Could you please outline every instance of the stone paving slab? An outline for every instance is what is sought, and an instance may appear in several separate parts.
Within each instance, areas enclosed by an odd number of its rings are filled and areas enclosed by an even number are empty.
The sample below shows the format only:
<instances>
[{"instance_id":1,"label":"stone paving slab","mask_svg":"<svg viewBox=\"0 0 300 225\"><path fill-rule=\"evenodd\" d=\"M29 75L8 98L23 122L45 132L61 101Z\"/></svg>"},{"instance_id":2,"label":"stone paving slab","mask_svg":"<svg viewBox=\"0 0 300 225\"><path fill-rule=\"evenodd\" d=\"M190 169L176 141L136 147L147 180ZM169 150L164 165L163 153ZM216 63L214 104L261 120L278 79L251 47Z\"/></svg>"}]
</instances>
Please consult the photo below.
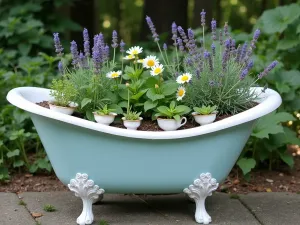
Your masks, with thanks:
<instances>
[{"instance_id":1,"label":"stone paving slab","mask_svg":"<svg viewBox=\"0 0 300 225\"><path fill-rule=\"evenodd\" d=\"M93 206L95 220L94 224L98 225L100 220L105 220L111 225L172 225L176 224L181 225L194 225L198 224L194 220L195 205L182 194L176 195L168 195L156 196L148 195L145 197L141 195L115 195L105 194L102 202ZM44 215L36 220L43 225L55 225L59 224L68 225L74 225L77 217L81 214L82 204L80 199L76 197L70 192L62 192L32 193L28 192L22 194L23 200L27 203L27 207L30 212L39 212ZM248 210L237 200L231 199L225 194L217 193L207 199L207 208L208 212L212 217L213 221L212 225L235 225L239 224L248 225L260 225ZM45 212L42 207L46 204L54 205L57 210L56 212Z\"/></svg>"},{"instance_id":2,"label":"stone paving slab","mask_svg":"<svg viewBox=\"0 0 300 225\"><path fill-rule=\"evenodd\" d=\"M19 204L20 199L18 197L15 193L0 193L0 224L3 225L35 225L36 223L35 221L28 212L26 208L24 206L20 205Z\"/></svg>"},{"instance_id":3,"label":"stone paving slab","mask_svg":"<svg viewBox=\"0 0 300 225\"><path fill-rule=\"evenodd\" d=\"M245 195L241 195L241 200L247 207L251 209L258 219L264 225L300 225L300 194L284 193L277 193L253 193Z\"/></svg>"}]
</instances>

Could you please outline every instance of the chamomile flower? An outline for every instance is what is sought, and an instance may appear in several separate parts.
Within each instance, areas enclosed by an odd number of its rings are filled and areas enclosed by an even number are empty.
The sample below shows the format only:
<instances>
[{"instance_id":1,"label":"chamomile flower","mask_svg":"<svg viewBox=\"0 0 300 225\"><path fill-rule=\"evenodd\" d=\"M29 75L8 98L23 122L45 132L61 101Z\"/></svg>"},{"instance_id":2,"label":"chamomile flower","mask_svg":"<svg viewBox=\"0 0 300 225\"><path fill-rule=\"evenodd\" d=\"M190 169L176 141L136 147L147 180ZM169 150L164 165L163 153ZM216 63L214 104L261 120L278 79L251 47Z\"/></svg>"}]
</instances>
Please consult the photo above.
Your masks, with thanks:
<instances>
[{"instance_id":1,"label":"chamomile flower","mask_svg":"<svg viewBox=\"0 0 300 225\"><path fill-rule=\"evenodd\" d=\"M128 55L122 58L128 60L135 59L135 56L133 55Z\"/></svg>"},{"instance_id":2,"label":"chamomile flower","mask_svg":"<svg viewBox=\"0 0 300 225\"><path fill-rule=\"evenodd\" d=\"M125 52L128 53L130 55L137 55L141 53L142 53L142 47L136 46L130 48L128 48L130 49Z\"/></svg>"},{"instance_id":3,"label":"chamomile flower","mask_svg":"<svg viewBox=\"0 0 300 225\"><path fill-rule=\"evenodd\" d=\"M137 63L139 63L143 64L144 60L145 59L139 59L138 58Z\"/></svg>"},{"instance_id":4,"label":"chamomile flower","mask_svg":"<svg viewBox=\"0 0 300 225\"><path fill-rule=\"evenodd\" d=\"M182 84L187 83L191 80L192 76L193 75L189 73L185 73L179 76L178 77L176 81L178 82L176 83Z\"/></svg>"},{"instance_id":5,"label":"chamomile flower","mask_svg":"<svg viewBox=\"0 0 300 225\"><path fill-rule=\"evenodd\" d=\"M155 56L149 55L151 56L147 56L143 61L143 67L148 69L154 66L159 64L159 62L157 58L155 57L157 56Z\"/></svg>"},{"instance_id":6,"label":"chamomile flower","mask_svg":"<svg viewBox=\"0 0 300 225\"><path fill-rule=\"evenodd\" d=\"M113 79L120 77L122 73L121 71L112 71L106 74L107 79L108 78Z\"/></svg>"},{"instance_id":7,"label":"chamomile flower","mask_svg":"<svg viewBox=\"0 0 300 225\"><path fill-rule=\"evenodd\" d=\"M164 69L162 64L158 64L152 67L151 68L150 74L153 76L154 76L158 75L162 73Z\"/></svg>"},{"instance_id":8,"label":"chamomile flower","mask_svg":"<svg viewBox=\"0 0 300 225\"><path fill-rule=\"evenodd\" d=\"M184 87L182 86L180 86L177 91L176 95L177 99L177 101L181 101L182 99L185 95L186 91Z\"/></svg>"}]
</instances>

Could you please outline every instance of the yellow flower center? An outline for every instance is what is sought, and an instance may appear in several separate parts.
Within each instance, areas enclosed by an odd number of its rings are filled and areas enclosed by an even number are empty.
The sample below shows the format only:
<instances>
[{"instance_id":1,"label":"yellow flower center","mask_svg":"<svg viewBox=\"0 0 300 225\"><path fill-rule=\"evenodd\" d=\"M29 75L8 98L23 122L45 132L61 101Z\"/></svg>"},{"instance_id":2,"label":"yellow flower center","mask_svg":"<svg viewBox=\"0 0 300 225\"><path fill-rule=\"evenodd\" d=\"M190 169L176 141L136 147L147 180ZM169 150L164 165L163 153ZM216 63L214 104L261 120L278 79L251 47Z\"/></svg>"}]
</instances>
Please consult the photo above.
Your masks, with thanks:
<instances>
[{"instance_id":1,"label":"yellow flower center","mask_svg":"<svg viewBox=\"0 0 300 225\"><path fill-rule=\"evenodd\" d=\"M187 81L189 78L189 76L185 75L183 75L181 79L183 81Z\"/></svg>"},{"instance_id":2,"label":"yellow flower center","mask_svg":"<svg viewBox=\"0 0 300 225\"><path fill-rule=\"evenodd\" d=\"M162 73L161 72L161 68L157 67L158 68L155 68L153 72L156 74Z\"/></svg>"},{"instance_id":3,"label":"yellow flower center","mask_svg":"<svg viewBox=\"0 0 300 225\"><path fill-rule=\"evenodd\" d=\"M179 89L178 92L178 96L182 97L184 94L184 89Z\"/></svg>"},{"instance_id":4,"label":"yellow flower center","mask_svg":"<svg viewBox=\"0 0 300 225\"><path fill-rule=\"evenodd\" d=\"M150 59L149 61L148 59L147 66L151 67L155 65L155 64L154 60Z\"/></svg>"},{"instance_id":5,"label":"yellow flower center","mask_svg":"<svg viewBox=\"0 0 300 225\"><path fill-rule=\"evenodd\" d=\"M111 76L112 78L116 78L120 75L119 74L115 72L116 73L112 73Z\"/></svg>"},{"instance_id":6,"label":"yellow flower center","mask_svg":"<svg viewBox=\"0 0 300 225\"><path fill-rule=\"evenodd\" d=\"M138 49L137 51L136 49L132 51L132 53L133 55L137 55L138 53Z\"/></svg>"}]
</instances>

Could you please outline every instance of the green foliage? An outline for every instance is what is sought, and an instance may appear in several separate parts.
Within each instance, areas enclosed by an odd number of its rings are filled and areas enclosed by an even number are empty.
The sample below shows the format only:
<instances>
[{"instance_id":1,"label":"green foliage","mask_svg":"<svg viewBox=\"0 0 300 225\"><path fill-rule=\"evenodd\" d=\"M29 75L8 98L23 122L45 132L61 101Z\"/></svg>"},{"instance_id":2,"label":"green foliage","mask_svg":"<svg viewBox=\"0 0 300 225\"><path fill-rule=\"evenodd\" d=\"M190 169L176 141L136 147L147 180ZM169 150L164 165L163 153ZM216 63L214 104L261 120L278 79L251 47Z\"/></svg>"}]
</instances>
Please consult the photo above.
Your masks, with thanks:
<instances>
[{"instance_id":1,"label":"green foliage","mask_svg":"<svg viewBox=\"0 0 300 225\"><path fill-rule=\"evenodd\" d=\"M98 225L110 225L108 224L110 223L105 220L100 220Z\"/></svg>"},{"instance_id":2,"label":"green foliage","mask_svg":"<svg viewBox=\"0 0 300 225\"><path fill-rule=\"evenodd\" d=\"M195 107L193 108L195 112L201 115L210 115L208 114L216 113L217 106L213 105L215 106L205 106L203 104L201 108L197 107Z\"/></svg>"},{"instance_id":3,"label":"green foliage","mask_svg":"<svg viewBox=\"0 0 300 225\"><path fill-rule=\"evenodd\" d=\"M260 119L254 128L251 136L238 162L238 166L242 169L245 175L251 170L245 169L247 165L243 159L251 159L255 160L257 166L267 164L270 169L281 161L287 164L288 166L293 167L294 161L291 155L287 150L287 146L291 144L296 145L300 145L300 140L297 136L297 132L293 131L299 129L299 120L294 117L300 109L300 65L298 53L300 50L300 35L298 31L300 16L300 4L292 4L285 6L277 7L277 8L265 11L262 16L258 19L257 25L263 32L268 34L261 37L262 41L260 41L255 52L255 71L257 72L263 69L263 64L271 60L271 58L277 58L280 66L275 72L265 77L263 82L267 82L269 87L278 91L284 101L278 111L265 116ZM293 121L293 126L287 126L287 121ZM240 33L238 37L243 37Z\"/></svg>"},{"instance_id":4,"label":"green foliage","mask_svg":"<svg viewBox=\"0 0 300 225\"><path fill-rule=\"evenodd\" d=\"M22 200L20 200L18 204L24 206L28 205Z\"/></svg>"},{"instance_id":5,"label":"green foliage","mask_svg":"<svg viewBox=\"0 0 300 225\"><path fill-rule=\"evenodd\" d=\"M51 87L50 95L54 97L54 101L53 103L58 106L68 107L72 101L73 101L77 94L77 90L71 81L66 78L61 78L63 79L53 79Z\"/></svg>"},{"instance_id":6,"label":"green foliage","mask_svg":"<svg viewBox=\"0 0 300 225\"><path fill-rule=\"evenodd\" d=\"M107 107L109 106L105 105L104 106L104 107L96 111L97 114L100 115L105 116L103 115L108 115L113 112L115 112L115 109L111 109Z\"/></svg>"},{"instance_id":7,"label":"green foliage","mask_svg":"<svg viewBox=\"0 0 300 225\"><path fill-rule=\"evenodd\" d=\"M53 205L47 204L45 205L44 205L43 209L45 210L43 211L50 212L55 212L56 210L56 209Z\"/></svg>"},{"instance_id":8,"label":"green foliage","mask_svg":"<svg viewBox=\"0 0 300 225\"><path fill-rule=\"evenodd\" d=\"M34 166L34 172L45 169L51 171L51 166L47 158L35 129L27 113L8 104L5 98L8 91L13 88L23 86L34 86L49 87L53 78L57 72L56 66L58 58L47 55L52 51L53 39L52 41L52 33L56 30L78 30L79 26L61 15L54 16L48 13L59 7L62 3L69 4L73 0L54 0L52 5L46 0L34 0L30 1L14 0L2 0L0 3L0 141L0 181L6 182L10 178L9 173L18 170L29 170ZM34 160L27 156L35 154ZM43 164L42 161L47 161L47 165Z\"/></svg>"},{"instance_id":9,"label":"green foliage","mask_svg":"<svg viewBox=\"0 0 300 225\"><path fill-rule=\"evenodd\" d=\"M139 112L133 111L130 109L127 111L128 112L123 114L126 120L139 120L139 118L142 112Z\"/></svg>"},{"instance_id":10,"label":"green foliage","mask_svg":"<svg viewBox=\"0 0 300 225\"><path fill-rule=\"evenodd\" d=\"M180 116L181 116L190 112L191 110L190 108L184 105L176 105L175 101L173 101L170 103L170 107L165 106L161 106L157 108L158 113L155 114L156 117L165 117L169 119L173 119L173 117L176 121L180 121Z\"/></svg>"}]
</instances>

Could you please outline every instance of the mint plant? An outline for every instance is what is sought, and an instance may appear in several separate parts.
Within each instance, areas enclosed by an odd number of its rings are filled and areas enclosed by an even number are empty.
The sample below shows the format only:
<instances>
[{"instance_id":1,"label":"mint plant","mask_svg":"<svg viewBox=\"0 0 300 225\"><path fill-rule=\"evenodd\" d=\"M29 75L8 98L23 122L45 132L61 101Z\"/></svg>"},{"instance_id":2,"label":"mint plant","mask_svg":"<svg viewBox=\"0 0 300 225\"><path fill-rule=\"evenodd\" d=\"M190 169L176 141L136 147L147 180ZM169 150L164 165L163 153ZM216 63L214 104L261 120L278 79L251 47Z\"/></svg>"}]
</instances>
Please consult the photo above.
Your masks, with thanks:
<instances>
[{"instance_id":1,"label":"mint plant","mask_svg":"<svg viewBox=\"0 0 300 225\"><path fill-rule=\"evenodd\" d=\"M105 106L99 109L100 110L95 111L98 115L105 116L103 115L108 115L113 112L115 112L115 109L111 109L107 107L109 106L105 105L103 105Z\"/></svg>"},{"instance_id":2,"label":"mint plant","mask_svg":"<svg viewBox=\"0 0 300 225\"><path fill-rule=\"evenodd\" d=\"M75 99L77 93L77 89L75 87L72 82L65 78L61 79L53 79L51 88L50 95L54 97L54 101L53 103L58 106L69 107L71 102Z\"/></svg>"},{"instance_id":3,"label":"mint plant","mask_svg":"<svg viewBox=\"0 0 300 225\"><path fill-rule=\"evenodd\" d=\"M127 111L128 112L123 114L125 118L125 120L133 120L131 121L135 120L139 120L139 118L142 112L131 111L131 109L130 109Z\"/></svg>"},{"instance_id":4,"label":"mint plant","mask_svg":"<svg viewBox=\"0 0 300 225\"><path fill-rule=\"evenodd\" d=\"M190 108L184 105L176 105L175 101L173 101L170 103L170 107L165 106L161 106L157 108L158 113L155 114L156 117L164 117L168 119L175 119L176 121L180 121L180 117L185 114L189 113L191 110Z\"/></svg>"}]
</instances>

